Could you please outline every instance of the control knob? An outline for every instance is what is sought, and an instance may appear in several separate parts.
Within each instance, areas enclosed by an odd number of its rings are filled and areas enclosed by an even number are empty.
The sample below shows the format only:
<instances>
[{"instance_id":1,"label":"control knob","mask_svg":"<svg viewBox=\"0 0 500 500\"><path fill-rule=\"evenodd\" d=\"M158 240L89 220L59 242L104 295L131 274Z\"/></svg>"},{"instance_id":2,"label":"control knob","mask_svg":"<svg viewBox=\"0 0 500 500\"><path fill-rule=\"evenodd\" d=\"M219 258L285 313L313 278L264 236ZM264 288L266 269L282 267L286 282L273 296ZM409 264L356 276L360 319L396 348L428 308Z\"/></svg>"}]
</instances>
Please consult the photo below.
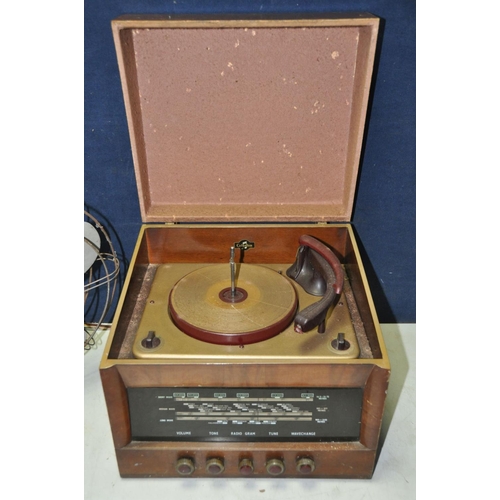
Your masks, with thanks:
<instances>
[{"instance_id":1,"label":"control knob","mask_svg":"<svg viewBox=\"0 0 500 500\"><path fill-rule=\"evenodd\" d=\"M252 460L245 458L239 461L239 472L243 475L248 476L252 474L253 474L254 469L253 465Z\"/></svg>"},{"instance_id":2,"label":"control knob","mask_svg":"<svg viewBox=\"0 0 500 500\"><path fill-rule=\"evenodd\" d=\"M284 472L285 468L284 462L280 459L274 458L275 459L270 459L266 464L266 469L269 474L274 476L278 476Z\"/></svg>"},{"instance_id":3,"label":"control knob","mask_svg":"<svg viewBox=\"0 0 500 500\"><path fill-rule=\"evenodd\" d=\"M315 468L315 464L313 459L306 457L300 457L302 458L298 458L296 465L297 471L301 474L309 474L313 472Z\"/></svg>"},{"instance_id":4,"label":"control knob","mask_svg":"<svg viewBox=\"0 0 500 500\"><path fill-rule=\"evenodd\" d=\"M192 459L190 458L179 458L176 463L176 471L181 475L189 475L193 473L195 469L194 463Z\"/></svg>"},{"instance_id":5,"label":"control knob","mask_svg":"<svg viewBox=\"0 0 500 500\"><path fill-rule=\"evenodd\" d=\"M209 474L213 475L217 475L221 474L224 470L224 463L222 459L218 458L212 458L207 460L206 465L206 470Z\"/></svg>"}]
</instances>

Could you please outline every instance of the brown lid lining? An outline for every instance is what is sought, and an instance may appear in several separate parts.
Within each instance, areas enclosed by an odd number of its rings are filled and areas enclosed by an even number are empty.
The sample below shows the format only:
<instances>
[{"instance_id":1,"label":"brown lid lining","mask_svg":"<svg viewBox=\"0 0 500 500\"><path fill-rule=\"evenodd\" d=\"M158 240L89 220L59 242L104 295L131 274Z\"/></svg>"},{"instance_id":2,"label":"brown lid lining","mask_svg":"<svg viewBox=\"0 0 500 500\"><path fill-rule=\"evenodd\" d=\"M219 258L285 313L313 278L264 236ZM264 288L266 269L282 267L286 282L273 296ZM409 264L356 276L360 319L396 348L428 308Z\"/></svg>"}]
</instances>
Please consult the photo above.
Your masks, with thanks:
<instances>
[{"instance_id":1,"label":"brown lid lining","mask_svg":"<svg viewBox=\"0 0 500 500\"><path fill-rule=\"evenodd\" d=\"M373 58L377 20L372 18L367 25L343 27L339 26L297 27L185 28L181 27L129 28L117 31L118 49L144 222L176 220L232 220L236 221L271 220L349 220L355 188Z\"/></svg>"}]
</instances>

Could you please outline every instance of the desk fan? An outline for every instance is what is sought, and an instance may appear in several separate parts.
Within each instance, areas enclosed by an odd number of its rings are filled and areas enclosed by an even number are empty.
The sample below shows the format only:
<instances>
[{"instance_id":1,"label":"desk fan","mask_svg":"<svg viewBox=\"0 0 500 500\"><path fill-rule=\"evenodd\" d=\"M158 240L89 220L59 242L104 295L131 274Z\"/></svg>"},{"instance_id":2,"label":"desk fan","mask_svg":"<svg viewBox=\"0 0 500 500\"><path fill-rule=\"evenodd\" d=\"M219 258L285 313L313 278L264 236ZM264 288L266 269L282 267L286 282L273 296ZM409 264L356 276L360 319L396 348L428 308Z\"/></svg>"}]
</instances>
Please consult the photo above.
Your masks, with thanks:
<instances>
[{"instance_id":1,"label":"desk fan","mask_svg":"<svg viewBox=\"0 0 500 500\"><path fill-rule=\"evenodd\" d=\"M120 267L119 260L109 236L102 224L88 212L84 211L84 317L84 350L88 352L95 344L96 335L103 324L105 318L111 307L115 293ZM96 321L87 321L87 317L94 319Z\"/></svg>"}]
</instances>

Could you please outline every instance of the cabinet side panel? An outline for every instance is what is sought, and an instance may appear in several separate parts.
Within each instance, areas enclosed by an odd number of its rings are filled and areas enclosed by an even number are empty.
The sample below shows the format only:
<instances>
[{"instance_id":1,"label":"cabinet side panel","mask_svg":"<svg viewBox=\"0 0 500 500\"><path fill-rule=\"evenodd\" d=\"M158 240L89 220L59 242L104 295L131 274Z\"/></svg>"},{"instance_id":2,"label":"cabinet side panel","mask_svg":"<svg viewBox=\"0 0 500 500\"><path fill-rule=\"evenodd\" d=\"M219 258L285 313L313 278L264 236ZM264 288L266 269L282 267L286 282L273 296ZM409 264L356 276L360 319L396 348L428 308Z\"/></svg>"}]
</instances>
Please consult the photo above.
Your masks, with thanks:
<instances>
[{"instance_id":1,"label":"cabinet side panel","mask_svg":"<svg viewBox=\"0 0 500 500\"><path fill-rule=\"evenodd\" d=\"M345 267L356 302L358 312L363 323L365 332L374 358L382 358L382 352L377 331L378 320L374 308L370 306L371 297L368 299L369 290L363 267L357 246L352 233L351 237L347 239L346 248Z\"/></svg>"},{"instance_id":2,"label":"cabinet side panel","mask_svg":"<svg viewBox=\"0 0 500 500\"><path fill-rule=\"evenodd\" d=\"M124 384L117 368L114 366L109 368L101 369L100 374L109 418L110 422L115 449L119 450L131 442L130 421L126 388Z\"/></svg>"}]
</instances>

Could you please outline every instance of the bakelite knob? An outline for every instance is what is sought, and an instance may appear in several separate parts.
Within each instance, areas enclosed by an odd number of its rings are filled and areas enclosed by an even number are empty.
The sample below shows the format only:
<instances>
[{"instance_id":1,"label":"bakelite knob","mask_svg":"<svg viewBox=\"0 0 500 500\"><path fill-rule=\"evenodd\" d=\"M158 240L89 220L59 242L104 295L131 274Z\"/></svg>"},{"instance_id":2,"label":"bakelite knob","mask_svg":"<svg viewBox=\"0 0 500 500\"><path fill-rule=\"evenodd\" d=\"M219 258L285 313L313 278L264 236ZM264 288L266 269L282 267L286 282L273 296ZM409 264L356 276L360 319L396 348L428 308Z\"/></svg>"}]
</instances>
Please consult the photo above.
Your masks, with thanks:
<instances>
[{"instance_id":1,"label":"bakelite knob","mask_svg":"<svg viewBox=\"0 0 500 500\"><path fill-rule=\"evenodd\" d=\"M155 331L149 331L147 337L146 337L141 341L141 345L145 348L148 349L152 349L158 347L160 343L160 339L155 335Z\"/></svg>"},{"instance_id":2,"label":"bakelite knob","mask_svg":"<svg viewBox=\"0 0 500 500\"><path fill-rule=\"evenodd\" d=\"M254 469L253 465L252 460L248 459L241 459L239 463L239 472L243 475L247 476L253 474Z\"/></svg>"},{"instance_id":3,"label":"bakelite knob","mask_svg":"<svg viewBox=\"0 0 500 500\"><path fill-rule=\"evenodd\" d=\"M224 470L224 463L222 459L218 458L212 458L207 460L206 465L206 470L209 474L213 475L217 475L221 474Z\"/></svg>"},{"instance_id":4,"label":"bakelite knob","mask_svg":"<svg viewBox=\"0 0 500 500\"><path fill-rule=\"evenodd\" d=\"M269 474L274 476L278 476L284 472L285 468L284 462L280 459L274 458L276 459L270 459L266 464L266 469Z\"/></svg>"},{"instance_id":5,"label":"bakelite knob","mask_svg":"<svg viewBox=\"0 0 500 500\"><path fill-rule=\"evenodd\" d=\"M188 458L179 458L176 463L176 471L181 475L189 475L193 473L195 469L194 463L192 459Z\"/></svg>"},{"instance_id":6,"label":"bakelite knob","mask_svg":"<svg viewBox=\"0 0 500 500\"><path fill-rule=\"evenodd\" d=\"M345 338L345 334L343 333L338 333L337 338L332 341L331 344L334 349L341 351L347 350L350 348L350 344Z\"/></svg>"},{"instance_id":7,"label":"bakelite knob","mask_svg":"<svg viewBox=\"0 0 500 500\"><path fill-rule=\"evenodd\" d=\"M297 471L301 474L309 474L313 472L315 468L315 464L313 459L305 457L304 457L297 459Z\"/></svg>"}]
</instances>

